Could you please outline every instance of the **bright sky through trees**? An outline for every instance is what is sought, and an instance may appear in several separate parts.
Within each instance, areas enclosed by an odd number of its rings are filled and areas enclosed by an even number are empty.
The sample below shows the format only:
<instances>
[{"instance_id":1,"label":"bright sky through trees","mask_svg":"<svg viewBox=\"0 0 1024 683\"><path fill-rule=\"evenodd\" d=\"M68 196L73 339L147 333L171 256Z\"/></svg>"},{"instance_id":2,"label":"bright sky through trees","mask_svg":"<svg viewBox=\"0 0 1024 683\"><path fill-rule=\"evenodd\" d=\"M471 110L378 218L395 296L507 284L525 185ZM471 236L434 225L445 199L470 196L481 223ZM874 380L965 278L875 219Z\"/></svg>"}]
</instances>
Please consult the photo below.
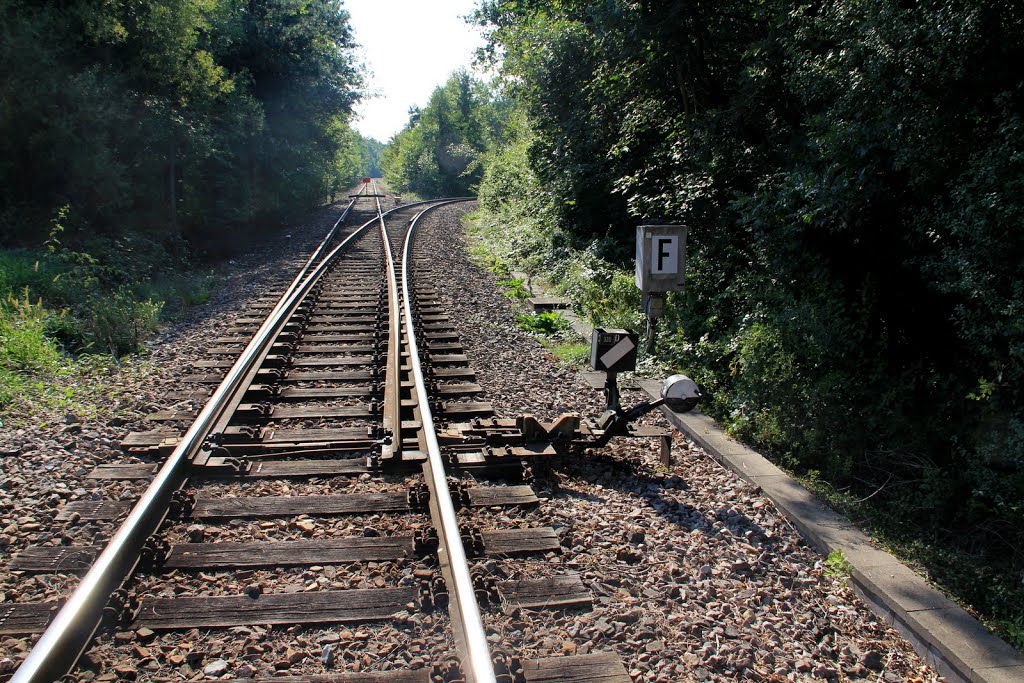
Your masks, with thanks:
<instances>
[{"instance_id":1,"label":"bright sky through trees","mask_svg":"<svg viewBox=\"0 0 1024 683\"><path fill-rule=\"evenodd\" d=\"M372 73L368 88L379 96L366 99L356 108L360 117L353 125L364 135L386 142L408 122L409 107L424 105L435 87L444 83L452 72L461 67L470 67L474 52L483 42L477 29L465 21L464 17L472 12L476 3L472 0L345 0L343 6L349 13L357 42L362 46L366 62Z\"/></svg>"}]
</instances>

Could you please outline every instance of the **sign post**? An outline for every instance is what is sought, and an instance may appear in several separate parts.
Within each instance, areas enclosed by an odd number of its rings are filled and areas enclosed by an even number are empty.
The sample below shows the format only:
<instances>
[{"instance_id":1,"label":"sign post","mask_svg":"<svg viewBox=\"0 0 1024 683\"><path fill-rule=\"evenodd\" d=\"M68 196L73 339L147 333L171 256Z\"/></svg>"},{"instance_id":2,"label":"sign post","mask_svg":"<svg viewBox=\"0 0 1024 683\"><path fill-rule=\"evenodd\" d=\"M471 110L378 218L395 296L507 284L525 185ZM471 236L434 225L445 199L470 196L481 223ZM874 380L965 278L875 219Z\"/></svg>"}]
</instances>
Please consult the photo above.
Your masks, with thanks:
<instances>
[{"instance_id":1,"label":"sign post","mask_svg":"<svg viewBox=\"0 0 1024 683\"><path fill-rule=\"evenodd\" d=\"M617 412L620 407L617 374L621 372L633 371L636 367L638 336L635 332L623 329L596 328L593 332L592 340L591 365L595 370L607 372L605 390L609 410Z\"/></svg>"},{"instance_id":2,"label":"sign post","mask_svg":"<svg viewBox=\"0 0 1024 683\"><path fill-rule=\"evenodd\" d=\"M636 284L643 294L643 306L648 320L646 349L649 354L654 351L656 335L657 321L664 313L665 294L669 291L681 291L685 286L685 252L688 227L678 225L650 224L637 226L636 257Z\"/></svg>"}]
</instances>

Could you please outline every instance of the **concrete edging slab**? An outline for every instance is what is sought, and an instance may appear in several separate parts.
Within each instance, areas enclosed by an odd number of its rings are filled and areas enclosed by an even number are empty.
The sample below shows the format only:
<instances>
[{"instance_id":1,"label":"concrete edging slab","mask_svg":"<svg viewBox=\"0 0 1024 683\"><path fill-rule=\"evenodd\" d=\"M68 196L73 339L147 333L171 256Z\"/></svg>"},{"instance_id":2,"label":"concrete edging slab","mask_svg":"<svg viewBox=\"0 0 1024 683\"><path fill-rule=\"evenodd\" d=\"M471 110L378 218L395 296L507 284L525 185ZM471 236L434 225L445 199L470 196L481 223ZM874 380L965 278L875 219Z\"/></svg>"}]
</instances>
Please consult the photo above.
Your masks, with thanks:
<instances>
[{"instance_id":1,"label":"concrete edging slab","mask_svg":"<svg viewBox=\"0 0 1024 683\"><path fill-rule=\"evenodd\" d=\"M899 630L931 666L952 681L967 683L1024 683L1024 657L1007 643L991 633L977 620L888 553L874 545L869 538L844 517L828 508L792 478L758 453L727 436L712 419L698 412L679 414L661 407L667 419L716 460L762 491L797 528L810 544L824 554L841 549L850 565L852 585L879 616ZM651 398L660 396L660 382L642 379L638 384Z\"/></svg>"}]
</instances>

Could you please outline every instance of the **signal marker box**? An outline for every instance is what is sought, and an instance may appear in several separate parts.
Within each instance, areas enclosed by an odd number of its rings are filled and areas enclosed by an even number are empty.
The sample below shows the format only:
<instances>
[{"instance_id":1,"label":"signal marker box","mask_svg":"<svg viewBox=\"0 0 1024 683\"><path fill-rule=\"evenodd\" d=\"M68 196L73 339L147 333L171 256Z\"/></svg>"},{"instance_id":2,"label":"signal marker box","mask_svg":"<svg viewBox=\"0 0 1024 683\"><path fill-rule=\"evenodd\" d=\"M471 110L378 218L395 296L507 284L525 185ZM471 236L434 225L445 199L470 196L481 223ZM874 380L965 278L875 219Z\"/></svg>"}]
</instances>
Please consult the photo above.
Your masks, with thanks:
<instances>
[{"instance_id":1,"label":"signal marker box","mask_svg":"<svg viewBox=\"0 0 1024 683\"><path fill-rule=\"evenodd\" d=\"M636 285L643 293L675 291L682 290L685 282L685 252L688 229L686 226L672 225L639 225L637 229L636 254Z\"/></svg>"},{"instance_id":2,"label":"signal marker box","mask_svg":"<svg viewBox=\"0 0 1024 683\"><path fill-rule=\"evenodd\" d=\"M622 329L608 329L596 328L593 333L592 344L591 365L594 370L616 373L635 370L637 357L638 335L634 332Z\"/></svg>"}]
</instances>

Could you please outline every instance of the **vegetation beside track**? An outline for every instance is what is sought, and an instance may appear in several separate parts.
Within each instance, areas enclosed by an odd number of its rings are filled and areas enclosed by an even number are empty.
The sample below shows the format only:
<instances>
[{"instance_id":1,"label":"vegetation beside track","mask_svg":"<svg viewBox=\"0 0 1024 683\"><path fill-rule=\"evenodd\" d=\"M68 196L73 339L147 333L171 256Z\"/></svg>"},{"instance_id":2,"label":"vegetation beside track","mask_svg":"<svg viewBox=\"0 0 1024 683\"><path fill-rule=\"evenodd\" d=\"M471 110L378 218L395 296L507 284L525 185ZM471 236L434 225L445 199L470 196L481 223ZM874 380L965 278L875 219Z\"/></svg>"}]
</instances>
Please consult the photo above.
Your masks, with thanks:
<instances>
[{"instance_id":1,"label":"vegetation beside track","mask_svg":"<svg viewBox=\"0 0 1024 683\"><path fill-rule=\"evenodd\" d=\"M346 13L337 0L235 0L41 3L0 0L4 37L0 44L0 102L4 102L0 125L0 407L62 398L57 377L105 365L82 354L104 354L116 359L135 350L160 320L206 299L213 284L208 262L227 256L251 235L276 228L283 218L339 195L357 179L378 167L382 143L361 138L349 125L363 82Z\"/></svg>"},{"instance_id":2,"label":"vegetation beside track","mask_svg":"<svg viewBox=\"0 0 1024 683\"><path fill-rule=\"evenodd\" d=\"M457 177L480 178L478 232L498 262L552 279L598 324L642 328L631 270L635 224L650 218L690 225L687 292L670 296L659 342L660 359L693 375L706 389L705 409L732 431L798 474L984 616L1018 647L1024 646L1024 321L1024 202L1021 198L1024 80L1012 66L1024 56L1024 13L1012 3L870 1L796 6L784 2L665 3L485 0L477 13L501 74L477 120L501 114L495 137ZM418 113L428 120L450 105ZM436 174L437 160L421 164Z\"/></svg>"}]
</instances>

